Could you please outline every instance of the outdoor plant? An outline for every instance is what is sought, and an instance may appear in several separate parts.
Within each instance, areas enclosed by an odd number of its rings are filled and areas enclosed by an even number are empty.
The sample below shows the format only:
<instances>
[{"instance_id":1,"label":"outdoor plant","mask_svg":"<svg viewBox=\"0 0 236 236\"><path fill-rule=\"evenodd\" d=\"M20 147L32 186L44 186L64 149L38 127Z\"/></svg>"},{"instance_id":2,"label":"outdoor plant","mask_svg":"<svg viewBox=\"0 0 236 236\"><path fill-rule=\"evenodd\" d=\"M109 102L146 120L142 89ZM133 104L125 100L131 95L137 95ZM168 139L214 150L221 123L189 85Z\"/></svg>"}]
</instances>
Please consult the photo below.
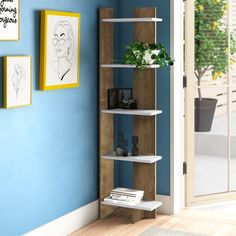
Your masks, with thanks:
<instances>
[{"instance_id":1,"label":"outdoor plant","mask_svg":"<svg viewBox=\"0 0 236 236\"><path fill-rule=\"evenodd\" d=\"M140 69L144 69L146 65L154 64L158 64L161 67L170 66L168 65L173 65L173 61L168 54L166 49L163 44L150 43L140 42L135 42L125 47L128 49L127 50L123 57L122 62L124 64L129 64L136 65L136 67Z\"/></svg>"},{"instance_id":2,"label":"outdoor plant","mask_svg":"<svg viewBox=\"0 0 236 236\"><path fill-rule=\"evenodd\" d=\"M228 55L230 51L230 64L235 63L236 43L236 37L235 33L231 33L230 38L230 50L229 49L228 29L223 21L223 17L227 12L228 6L226 0L196 0L195 3L195 75L198 81L198 86L201 86L201 81L206 72L210 71L212 75L212 79L215 80L218 78L222 78L223 75L227 73L228 69ZM202 99L201 91L199 87L198 91L199 99Z\"/></svg>"}]
</instances>

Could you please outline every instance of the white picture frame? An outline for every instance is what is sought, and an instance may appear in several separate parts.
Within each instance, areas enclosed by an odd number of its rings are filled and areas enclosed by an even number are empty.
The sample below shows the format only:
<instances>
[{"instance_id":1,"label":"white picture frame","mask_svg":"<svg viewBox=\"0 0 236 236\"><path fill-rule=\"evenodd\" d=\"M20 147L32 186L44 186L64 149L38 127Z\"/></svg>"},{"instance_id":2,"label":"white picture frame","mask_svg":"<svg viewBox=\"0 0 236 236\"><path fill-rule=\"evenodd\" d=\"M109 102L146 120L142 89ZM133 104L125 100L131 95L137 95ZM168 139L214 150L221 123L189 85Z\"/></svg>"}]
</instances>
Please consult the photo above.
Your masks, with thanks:
<instances>
[{"instance_id":1,"label":"white picture frame","mask_svg":"<svg viewBox=\"0 0 236 236\"><path fill-rule=\"evenodd\" d=\"M32 63L31 56L5 56L4 59L4 108L8 109L9 108L13 108L25 106L28 106L32 104Z\"/></svg>"},{"instance_id":2,"label":"white picture frame","mask_svg":"<svg viewBox=\"0 0 236 236\"><path fill-rule=\"evenodd\" d=\"M0 0L0 41L18 41L20 38L20 0L10 0L12 1L6 0Z\"/></svg>"}]
</instances>

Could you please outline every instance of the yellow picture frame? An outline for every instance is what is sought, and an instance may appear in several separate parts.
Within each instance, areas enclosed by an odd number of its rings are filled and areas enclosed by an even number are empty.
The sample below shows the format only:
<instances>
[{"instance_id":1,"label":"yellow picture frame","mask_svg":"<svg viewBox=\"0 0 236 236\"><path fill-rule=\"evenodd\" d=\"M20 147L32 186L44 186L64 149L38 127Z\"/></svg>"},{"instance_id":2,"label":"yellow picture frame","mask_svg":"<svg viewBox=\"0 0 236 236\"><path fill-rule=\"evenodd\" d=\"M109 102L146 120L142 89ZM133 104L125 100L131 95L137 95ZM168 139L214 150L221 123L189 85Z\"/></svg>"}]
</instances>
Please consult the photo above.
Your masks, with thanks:
<instances>
[{"instance_id":1,"label":"yellow picture frame","mask_svg":"<svg viewBox=\"0 0 236 236\"><path fill-rule=\"evenodd\" d=\"M29 106L32 105L32 57L30 56L4 56L3 59L3 107L6 109L13 108L17 108L25 106ZM19 70L16 72L22 71L22 67L23 67L23 75L25 78L19 78L19 72L15 75L14 74L11 70L15 71L14 70L11 66L13 66L11 65L18 66L15 70ZM26 95L22 94L20 98L19 102L17 102L16 98L12 99L10 99L17 94L13 95L13 90L17 93L18 96L19 92L26 93ZM25 80L25 88L22 87L22 80ZM17 81L13 80L13 76L15 76L16 77ZM29 66L29 68L24 68L23 65ZM29 84L27 84L27 74L28 76ZM21 60L26 59L26 63ZM22 98L22 96L26 96L26 98ZM22 66L20 62L20 61L22 61ZM12 79L12 80L11 82L10 79Z\"/></svg>"},{"instance_id":2,"label":"yellow picture frame","mask_svg":"<svg viewBox=\"0 0 236 236\"><path fill-rule=\"evenodd\" d=\"M0 41L14 41L12 42L17 41L21 40L20 39L20 0L16 0L18 1L17 17L18 15L17 20L17 25L18 31L17 38L1 38L1 34L5 34L2 32L1 31L0 37Z\"/></svg>"},{"instance_id":3,"label":"yellow picture frame","mask_svg":"<svg viewBox=\"0 0 236 236\"><path fill-rule=\"evenodd\" d=\"M40 47L40 61L39 82L39 86L40 90L50 90L70 88L80 87L80 13L65 12L46 10L42 10L40 17L41 26ZM59 28L63 33L61 34L56 32ZM73 49L72 55L69 60L69 54Z\"/></svg>"}]
</instances>

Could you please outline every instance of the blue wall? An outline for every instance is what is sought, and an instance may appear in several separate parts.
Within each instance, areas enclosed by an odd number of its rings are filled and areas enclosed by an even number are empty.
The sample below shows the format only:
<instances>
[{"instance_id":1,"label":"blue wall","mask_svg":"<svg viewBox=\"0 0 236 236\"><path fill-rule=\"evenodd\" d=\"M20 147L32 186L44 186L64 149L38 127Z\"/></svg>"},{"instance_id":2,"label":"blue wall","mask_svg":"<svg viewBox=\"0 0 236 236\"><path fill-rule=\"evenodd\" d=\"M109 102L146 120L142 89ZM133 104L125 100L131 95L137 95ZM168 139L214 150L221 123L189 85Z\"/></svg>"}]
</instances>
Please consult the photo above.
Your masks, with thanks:
<instances>
[{"instance_id":1,"label":"blue wall","mask_svg":"<svg viewBox=\"0 0 236 236\"><path fill-rule=\"evenodd\" d=\"M157 69L157 108L163 110L163 115L157 116L157 151L158 155L162 155L163 159L157 164L157 191L159 194L168 195L170 194L170 79L169 69ZM163 18L163 22L157 24L157 42L163 43L169 51L170 47L170 1L152 0L147 0L143 1L137 0L128 1L124 0L120 0L119 11L121 17L133 17L133 9L136 7L157 7L157 16ZM117 163L117 169L119 172L119 185L128 187L132 187L133 183L132 164L125 163ZM132 24L122 24L119 30L120 32L120 49L121 53L116 56L120 58L124 51L126 45L133 41L132 34ZM116 125L123 130L125 130L126 138L129 138L129 143L131 143L132 129L132 118L120 117L117 120ZM119 74L119 79L120 83L119 86L124 87L132 87L132 71L122 70ZM131 146L129 148L131 151Z\"/></svg>"},{"instance_id":2,"label":"blue wall","mask_svg":"<svg viewBox=\"0 0 236 236\"><path fill-rule=\"evenodd\" d=\"M0 109L0 235L9 236L20 235L51 221L88 203L98 198L98 112L97 107L98 89L98 7L109 6L116 8L120 16L128 16L132 14L132 9L137 6L156 6L160 9L158 15L164 18L164 22L158 25L158 40L165 43L169 48L169 1L149 0L142 1L138 0L127 1L123 0L50 0L41 0L35 1L21 0L21 39L17 42L0 42L0 56L11 55L33 55L33 106L10 110ZM79 88L45 92L38 91L39 41L39 12L44 9L81 12L81 84ZM158 193L169 195L169 106L169 72L165 70L158 70L158 106L165 113L158 117L158 154L163 155L163 159L158 169ZM130 37L126 37L131 30L131 24L119 29L121 43L119 48L124 48L125 44L130 42ZM116 170L120 173L118 182L125 185L130 176L129 171L131 167L122 165ZM0 91L2 91L2 73L0 73ZM124 125L122 119L118 125ZM128 124L132 124L132 120L128 120ZM3 63L0 59L0 69ZM124 74L128 77L130 72ZM122 73L118 74L122 78Z\"/></svg>"},{"instance_id":3,"label":"blue wall","mask_svg":"<svg viewBox=\"0 0 236 236\"><path fill-rule=\"evenodd\" d=\"M98 84L98 6L110 6L117 7L117 1L113 0L32 0L21 0L21 39L17 42L0 42L0 56L11 55L33 55L33 106L10 110L0 109L0 236L11 236L20 235L74 210L98 198L98 139L98 117L97 104L98 92L97 88ZM80 88L46 92L38 91L39 41L39 13L40 9L46 9L81 12L81 83ZM0 74L0 92L2 89L2 78ZM3 64L1 59L0 69Z\"/></svg>"}]
</instances>

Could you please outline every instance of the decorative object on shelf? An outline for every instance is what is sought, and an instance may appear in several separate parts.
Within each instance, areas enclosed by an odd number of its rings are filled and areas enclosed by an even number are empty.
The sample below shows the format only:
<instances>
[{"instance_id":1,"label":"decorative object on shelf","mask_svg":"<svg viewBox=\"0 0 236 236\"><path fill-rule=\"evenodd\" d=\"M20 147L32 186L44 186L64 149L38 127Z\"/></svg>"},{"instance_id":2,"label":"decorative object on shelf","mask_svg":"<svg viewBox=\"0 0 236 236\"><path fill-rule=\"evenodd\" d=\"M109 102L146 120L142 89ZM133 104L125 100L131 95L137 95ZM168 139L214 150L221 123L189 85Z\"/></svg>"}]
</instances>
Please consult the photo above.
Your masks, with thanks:
<instances>
[{"instance_id":1,"label":"decorative object on shelf","mask_svg":"<svg viewBox=\"0 0 236 236\"><path fill-rule=\"evenodd\" d=\"M132 98L132 88L120 88L118 89L114 88L110 88L112 89L108 89L107 93L108 95L107 102L108 106L107 104L109 110L112 109L120 108L123 109L138 109L137 102L136 100Z\"/></svg>"},{"instance_id":2,"label":"decorative object on shelf","mask_svg":"<svg viewBox=\"0 0 236 236\"><path fill-rule=\"evenodd\" d=\"M117 138L116 153L117 156L128 156L128 140L125 140L124 137L124 133L120 131L118 131Z\"/></svg>"},{"instance_id":3,"label":"decorative object on shelf","mask_svg":"<svg viewBox=\"0 0 236 236\"><path fill-rule=\"evenodd\" d=\"M32 104L32 94L31 61L31 57L29 56L6 56L8 57L4 57L4 108L12 108L30 105Z\"/></svg>"},{"instance_id":4,"label":"decorative object on shelf","mask_svg":"<svg viewBox=\"0 0 236 236\"><path fill-rule=\"evenodd\" d=\"M40 58L40 90L47 90L67 88L77 87L79 86L80 46L80 13L63 12L51 11L45 10L41 12L41 42L40 49L41 47Z\"/></svg>"},{"instance_id":5,"label":"decorative object on shelf","mask_svg":"<svg viewBox=\"0 0 236 236\"><path fill-rule=\"evenodd\" d=\"M123 99L121 103L121 108L124 109L130 109L134 110L139 108L137 106L137 101L133 99Z\"/></svg>"},{"instance_id":6,"label":"decorative object on shelf","mask_svg":"<svg viewBox=\"0 0 236 236\"><path fill-rule=\"evenodd\" d=\"M140 69L144 69L146 65L158 64L161 67L170 66L168 65L173 65L173 61L168 54L166 49L163 44L150 43L140 42L135 42L125 47L128 49L127 50L123 57L122 62L123 64L127 64L136 65L136 67Z\"/></svg>"},{"instance_id":7,"label":"decorative object on shelf","mask_svg":"<svg viewBox=\"0 0 236 236\"><path fill-rule=\"evenodd\" d=\"M123 156L127 157L128 155L128 140L123 140L123 148L122 146L123 150L122 156Z\"/></svg>"},{"instance_id":8,"label":"decorative object on shelf","mask_svg":"<svg viewBox=\"0 0 236 236\"><path fill-rule=\"evenodd\" d=\"M117 136L116 151L116 155L118 156L122 156L123 152L123 149L122 149L124 137L124 133L120 131L119 130Z\"/></svg>"},{"instance_id":9,"label":"decorative object on shelf","mask_svg":"<svg viewBox=\"0 0 236 236\"><path fill-rule=\"evenodd\" d=\"M104 202L119 203L121 204L133 206L139 203L140 203L143 198L144 194L144 191L140 190L130 189L126 188L122 188L118 187L118 188L112 190L109 196L109 197L104 198Z\"/></svg>"},{"instance_id":10,"label":"decorative object on shelf","mask_svg":"<svg viewBox=\"0 0 236 236\"><path fill-rule=\"evenodd\" d=\"M20 0L11 0L9 1L3 0L1 1L0 2L0 40L7 41L15 41L19 40L20 36L20 12L19 14L20 8Z\"/></svg>"},{"instance_id":11,"label":"decorative object on shelf","mask_svg":"<svg viewBox=\"0 0 236 236\"><path fill-rule=\"evenodd\" d=\"M118 93L117 89L111 88L113 89L108 89L108 100L107 105L108 103L108 109L116 109L117 107L117 91Z\"/></svg>"},{"instance_id":12,"label":"decorative object on shelf","mask_svg":"<svg viewBox=\"0 0 236 236\"><path fill-rule=\"evenodd\" d=\"M128 100L132 99L132 88L119 88L118 91L118 106L121 108L123 100Z\"/></svg>"},{"instance_id":13,"label":"decorative object on shelf","mask_svg":"<svg viewBox=\"0 0 236 236\"><path fill-rule=\"evenodd\" d=\"M116 156L123 156L123 149L118 147L116 149Z\"/></svg>"},{"instance_id":14,"label":"decorative object on shelf","mask_svg":"<svg viewBox=\"0 0 236 236\"><path fill-rule=\"evenodd\" d=\"M120 88L122 89L118 89L118 108L127 109L136 109L138 108L137 103L138 102L134 99L133 98L132 92L132 88Z\"/></svg>"},{"instance_id":15,"label":"decorative object on shelf","mask_svg":"<svg viewBox=\"0 0 236 236\"><path fill-rule=\"evenodd\" d=\"M139 154L139 150L137 144L138 146L138 140L139 142L138 136L133 136L132 139L133 148L132 149L132 156L138 156Z\"/></svg>"}]
</instances>

